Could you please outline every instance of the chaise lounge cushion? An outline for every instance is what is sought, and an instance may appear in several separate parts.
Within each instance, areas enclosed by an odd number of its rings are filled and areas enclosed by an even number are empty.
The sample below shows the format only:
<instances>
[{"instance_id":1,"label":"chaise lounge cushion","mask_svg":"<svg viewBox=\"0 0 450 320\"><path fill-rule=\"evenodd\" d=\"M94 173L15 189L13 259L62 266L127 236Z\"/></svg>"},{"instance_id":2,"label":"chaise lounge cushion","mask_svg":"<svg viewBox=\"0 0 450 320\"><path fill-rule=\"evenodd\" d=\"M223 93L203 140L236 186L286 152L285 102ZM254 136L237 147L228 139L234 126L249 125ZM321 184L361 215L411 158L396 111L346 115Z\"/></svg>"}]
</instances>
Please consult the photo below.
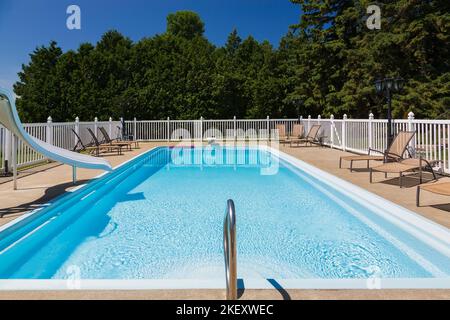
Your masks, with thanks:
<instances>
[{"instance_id":1,"label":"chaise lounge cushion","mask_svg":"<svg viewBox=\"0 0 450 320\"><path fill-rule=\"evenodd\" d=\"M356 155L354 156L345 156L341 157L341 159L349 161L369 160L380 160L380 161L384 160L384 156L382 155L378 156L374 155Z\"/></svg>"},{"instance_id":2,"label":"chaise lounge cushion","mask_svg":"<svg viewBox=\"0 0 450 320\"><path fill-rule=\"evenodd\" d=\"M375 171L379 171L389 173L399 173L403 172L412 171L419 168L418 167L417 165L408 164L397 162L388 162L390 163L385 163L379 166L376 166L372 168Z\"/></svg>"},{"instance_id":3,"label":"chaise lounge cushion","mask_svg":"<svg viewBox=\"0 0 450 320\"><path fill-rule=\"evenodd\" d=\"M421 185L420 188L423 190L442 195L445 195L450 196L450 182L441 182L443 183L438 183Z\"/></svg>"}]
</instances>

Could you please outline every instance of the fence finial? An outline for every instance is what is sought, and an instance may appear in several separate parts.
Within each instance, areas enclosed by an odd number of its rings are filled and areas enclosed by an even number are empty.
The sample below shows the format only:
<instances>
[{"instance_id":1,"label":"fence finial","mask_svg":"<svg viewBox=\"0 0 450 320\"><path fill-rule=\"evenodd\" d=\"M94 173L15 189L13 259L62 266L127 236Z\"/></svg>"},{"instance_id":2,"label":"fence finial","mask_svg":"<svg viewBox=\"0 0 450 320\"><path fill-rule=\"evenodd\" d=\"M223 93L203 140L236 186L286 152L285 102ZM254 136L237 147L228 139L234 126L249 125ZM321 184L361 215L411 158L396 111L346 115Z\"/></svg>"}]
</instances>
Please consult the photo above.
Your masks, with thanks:
<instances>
[{"instance_id":1,"label":"fence finial","mask_svg":"<svg viewBox=\"0 0 450 320\"><path fill-rule=\"evenodd\" d=\"M112 117L109 117L109 122L112 122Z\"/></svg>"},{"instance_id":2,"label":"fence finial","mask_svg":"<svg viewBox=\"0 0 450 320\"><path fill-rule=\"evenodd\" d=\"M374 119L374 117L373 113L370 113L369 115L369 119L372 120Z\"/></svg>"},{"instance_id":3,"label":"fence finial","mask_svg":"<svg viewBox=\"0 0 450 320\"><path fill-rule=\"evenodd\" d=\"M331 121L332 120L334 119L334 115L332 113L330 116Z\"/></svg>"},{"instance_id":4,"label":"fence finial","mask_svg":"<svg viewBox=\"0 0 450 320\"><path fill-rule=\"evenodd\" d=\"M78 116L75 118L75 122L79 122L79 117Z\"/></svg>"},{"instance_id":5,"label":"fence finial","mask_svg":"<svg viewBox=\"0 0 450 320\"><path fill-rule=\"evenodd\" d=\"M50 115L47 119L47 123L51 123L52 122L52 118Z\"/></svg>"},{"instance_id":6,"label":"fence finial","mask_svg":"<svg viewBox=\"0 0 450 320\"><path fill-rule=\"evenodd\" d=\"M95 122L98 122L98 118L96 116L94 119Z\"/></svg>"},{"instance_id":7,"label":"fence finial","mask_svg":"<svg viewBox=\"0 0 450 320\"><path fill-rule=\"evenodd\" d=\"M321 115L318 115L318 120L322 119L321 118Z\"/></svg>"},{"instance_id":8,"label":"fence finial","mask_svg":"<svg viewBox=\"0 0 450 320\"><path fill-rule=\"evenodd\" d=\"M343 119L347 119L347 114L344 114L343 117Z\"/></svg>"},{"instance_id":9,"label":"fence finial","mask_svg":"<svg viewBox=\"0 0 450 320\"><path fill-rule=\"evenodd\" d=\"M414 120L415 115L414 114L412 111L408 113L408 120Z\"/></svg>"}]
</instances>

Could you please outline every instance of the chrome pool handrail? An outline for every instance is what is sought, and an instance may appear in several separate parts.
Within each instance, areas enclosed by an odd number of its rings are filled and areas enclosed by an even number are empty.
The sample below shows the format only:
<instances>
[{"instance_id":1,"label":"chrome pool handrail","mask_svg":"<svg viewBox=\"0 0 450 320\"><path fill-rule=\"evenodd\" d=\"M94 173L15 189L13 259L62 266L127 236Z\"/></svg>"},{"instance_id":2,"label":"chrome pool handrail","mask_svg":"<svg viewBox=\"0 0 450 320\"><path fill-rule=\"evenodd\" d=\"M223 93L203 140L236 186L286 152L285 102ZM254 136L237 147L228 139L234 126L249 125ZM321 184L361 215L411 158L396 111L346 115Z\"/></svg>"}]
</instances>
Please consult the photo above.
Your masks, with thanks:
<instances>
[{"instance_id":1,"label":"chrome pool handrail","mask_svg":"<svg viewBox=\"0 0 450 320\"><path fill-rule=\"evenodd\" d=\"M224 237L223 241L224 249L225 266L226 280L226 295L228 300L237 300L237 263L236 256L237 258L236 239L236 215L235 208L233 200L229 199L227 202L227 204L224 221L223 233Z\"/></svg>"}]
</instances>

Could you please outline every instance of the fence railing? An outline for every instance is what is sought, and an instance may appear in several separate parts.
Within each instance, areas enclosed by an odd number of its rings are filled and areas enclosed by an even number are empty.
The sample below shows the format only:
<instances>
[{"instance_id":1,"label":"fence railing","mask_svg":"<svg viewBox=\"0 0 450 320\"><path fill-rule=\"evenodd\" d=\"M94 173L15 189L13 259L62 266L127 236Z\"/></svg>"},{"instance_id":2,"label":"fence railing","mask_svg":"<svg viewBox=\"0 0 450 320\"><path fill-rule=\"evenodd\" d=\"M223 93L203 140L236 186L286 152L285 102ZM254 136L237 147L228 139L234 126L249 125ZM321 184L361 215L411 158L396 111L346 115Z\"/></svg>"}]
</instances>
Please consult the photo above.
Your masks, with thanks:
<instances>
[{"instance_id":1,"label":"fence railing","mask_svg":"<svg viewBox=\"0 0 450 320\"><path fill-rule=\"evenodd\" d=\"M201 118L197 120L172 120L168 118L164 120L137 120L125 121L125 131L127 135L132 135L134 139L145 141L202 141L210 139L241 140L266 140L272 138L278 125L284 125L287 132L291 132L294 124L303 123L306 134L315 123L321 125L320 135L325 145L334 148L359 153L367 153L369 148L380 150L386 150L387 120L383 119L374 119L372 114L366 119L348 119L345 114L342 119L313 117L289 119L235 119L210 120ZM393 128L394 134L402 130L415 131L416 135L410 145L410 150L430 160L440 160L440 169L450 174L450 151L449 147L450 135L450 120L416 120L411 112L407 119L393 119ZM24 124L26 132L37 138L62 148L71 150L77 142L72 130L76 131L85 145L92 141L87 129L88 127L102 140L99 128L104 127L112 138L120 137L122 133L121 121L102 121L80 122L78 118L73 122L56 123L49 117L47 123ZM4 128L0 126L0 169L4 171L11 156L11 134ZM18 151L18 166L23 167L46 160L43 156L28 148L23 142L19 142Z\"/></svg>"},{"instance_id":2,"label":"fence railing","mask_svg":"<svg viewBox=\"0 0 450 320\"><path fill-rule=\"evenodd\" d=\"M348 119L346 115L341 119L313 117L292 119L238 119L206 120L202 118L198 120L172 120L168 118L164 120L140 121L136 119L126 122L127 131L138 140L147 141L201 141L213 138L217 140L228 140L232 139L241 140L262 140L269 139L278 125L284 125L287 132L291 132L294 124L303 123L306 134L314 124L322 125L319 135L323 138L323 143L329 147L362 154L367 153L369 148L384 151L387 147L387 119L374 119L372 114L366 119ZM395 134L400 131L416 131L416 134L408 150L430 160L441 160L438 168L450 174L449 142L450 138L450 120L418 120L414 118L414 114L410 113L407 119L393 119L393 133Z\"/></svg>"},{"instance_id":3,"label":"fence railing","mask_svg":"<svg viewBox=\"0 0 450 320\"><path fill-rule=\"evenodd\" d=\"M31 136L51 144L65 149L72 150L77 142L77 139L72 130L76 131L84 144L89 144L92 139L87 130L89 128L101 138L98 128L104 127L112 138L117 138L120 131L121 121L99 121L96 119L91 122L80 122L77 117L74 122L65 122L61 123L55 122L49 117L46 123L40 123L24 124L24 128ZM0 170L3 172L7 170L11 171L12 147L12 135L7 129L0 125ZM23 141L19 140L17 148L17 167L21 168L43 162L47 160L45 157L27 146Z\"/></svg>"}]
</instances>

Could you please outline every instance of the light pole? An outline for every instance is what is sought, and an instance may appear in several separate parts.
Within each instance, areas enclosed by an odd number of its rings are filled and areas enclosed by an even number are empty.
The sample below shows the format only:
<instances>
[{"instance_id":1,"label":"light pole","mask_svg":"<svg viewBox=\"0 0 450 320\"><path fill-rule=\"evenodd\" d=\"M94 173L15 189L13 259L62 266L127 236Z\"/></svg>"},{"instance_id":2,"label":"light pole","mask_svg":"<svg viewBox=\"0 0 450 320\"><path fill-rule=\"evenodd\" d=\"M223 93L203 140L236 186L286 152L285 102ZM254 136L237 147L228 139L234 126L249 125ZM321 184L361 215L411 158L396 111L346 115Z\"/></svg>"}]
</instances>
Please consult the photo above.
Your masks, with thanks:
<instances>
[{"instance_id":1,"label":"light pole","mask_svg":"<svg viewBox=\"0 0 450 320\"><path fill-rule=\"evenodd\" d=\"M378 94L384 94L386 98L388 106L388 112L387 117L388 121L387 126L387 147L389 147L392 141L393 134L392 133L392 121L391 106L392 94L399 92L402 90L405 81L401 78L383 78L385 79L375 81L376 90Z\"/></svg>"}]
</instances>

